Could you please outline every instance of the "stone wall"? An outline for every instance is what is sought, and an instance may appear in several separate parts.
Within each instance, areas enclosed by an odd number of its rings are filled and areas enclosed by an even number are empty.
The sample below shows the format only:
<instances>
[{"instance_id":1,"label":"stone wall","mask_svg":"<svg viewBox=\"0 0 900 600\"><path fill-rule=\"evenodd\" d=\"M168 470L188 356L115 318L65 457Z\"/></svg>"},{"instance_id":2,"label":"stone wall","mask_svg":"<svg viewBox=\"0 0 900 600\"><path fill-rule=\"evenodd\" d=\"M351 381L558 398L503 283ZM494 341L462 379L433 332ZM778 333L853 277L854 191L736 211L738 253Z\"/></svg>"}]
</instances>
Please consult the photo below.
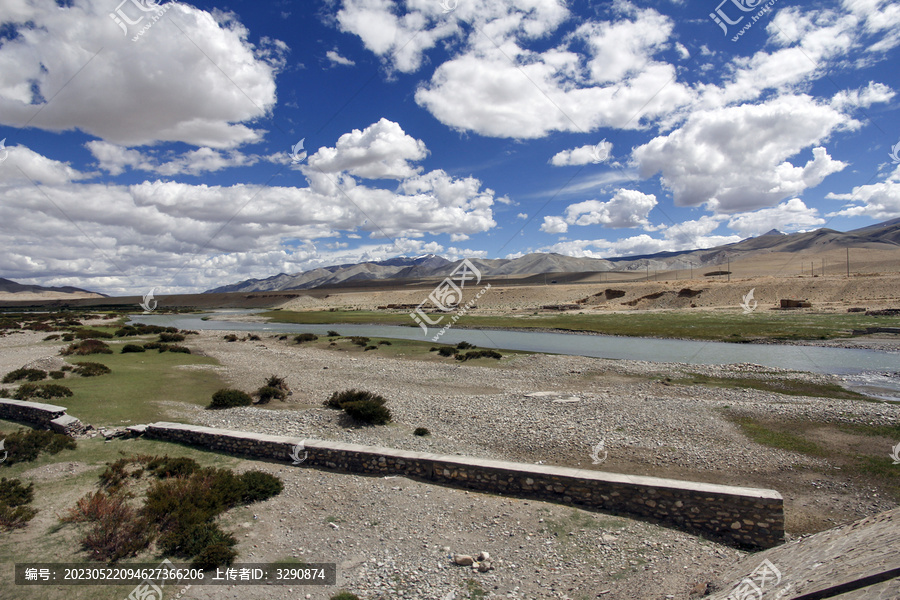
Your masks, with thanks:
<instances>
[{"instance_id":1,"label":"stone wall","mask_svg":"<svg viewBox=\"0 0 900 600\"><path fill-rule=\"evenodd\" d=\"M74 435L84 430L84 426L77 418L67 415L65 407L35 402L0 398L0 418L8 420L29 423L44 429L50 429L68 435Z\"/></svg>"},{"instance_id":2,"label":"stone wall","mask_svg":"<svg viewBox=\"0 0 900 600\"><path fill-rule=\"evenodd\" d=\"M374 475L401 475L452 486L576 505L644 518L744 547L765 548L776 546L784 541L783 499L777 491L617 474L587 470L489 460L470 457L442 455L344 443L239 432L189 425L160 422L140 428L148 437L203 447L218 451L294 463L291 454L297 449L301 467L315 467Z\"/></svg>"}]
</instances>

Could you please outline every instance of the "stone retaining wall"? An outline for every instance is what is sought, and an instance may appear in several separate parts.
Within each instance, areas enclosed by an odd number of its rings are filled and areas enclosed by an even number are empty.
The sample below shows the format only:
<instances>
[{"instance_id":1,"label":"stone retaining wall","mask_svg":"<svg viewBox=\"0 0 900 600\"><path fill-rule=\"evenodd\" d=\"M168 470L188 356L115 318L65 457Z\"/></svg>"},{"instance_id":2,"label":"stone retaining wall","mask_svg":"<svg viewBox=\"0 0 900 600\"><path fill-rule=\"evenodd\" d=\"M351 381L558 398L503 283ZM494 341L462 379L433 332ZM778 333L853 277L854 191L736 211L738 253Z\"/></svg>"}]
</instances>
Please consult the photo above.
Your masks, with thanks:
<instances>
[{"instance_id":1,"label":"stone retaining wall","mask_svg":"<svg viewBox=\"0 0 900 600\"><path fill-rule=\"evenodd\" d=\"M218 451L292 462L291 453L299 446L300 468L308 466L375 475L401 475L452 486L577 505L645 518L741 546L760 548L774 547L784 541L783 497L776 491L618 474L596 471L397 450L388 448L223 430L199 426L160 422L140 428L147 437L204 447Z\"/></svg>"},{"instance_id":2,"label":"stone retaining wall","mask_svg":"<svg viewBox=\"0 0 900 600\"><path fill-rule=\"evenodd\" d=\"M70 436L79 433L84 430L84 426L77 418L67 415L65 407L35 402L0 398L0 418L8 420L30 423L45 429L50 429Z\"/></svg>"}]
</instances>

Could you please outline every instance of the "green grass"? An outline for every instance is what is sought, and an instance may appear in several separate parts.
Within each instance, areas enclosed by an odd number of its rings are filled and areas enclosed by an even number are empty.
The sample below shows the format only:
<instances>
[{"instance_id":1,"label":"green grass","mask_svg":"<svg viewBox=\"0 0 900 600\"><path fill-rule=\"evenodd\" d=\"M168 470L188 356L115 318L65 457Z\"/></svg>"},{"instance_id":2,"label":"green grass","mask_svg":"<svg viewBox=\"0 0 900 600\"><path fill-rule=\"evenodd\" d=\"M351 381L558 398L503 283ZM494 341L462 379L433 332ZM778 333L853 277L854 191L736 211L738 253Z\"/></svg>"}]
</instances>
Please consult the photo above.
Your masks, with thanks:
<instances>
[{"instance_id":1,"label":"green grass","mask_svg":"<svg viewBox=\"0 0 900 600\"><path fill-rule=\"evenodd\" d=\"M807 439L800 435L784 430L772 428L752 418L734 416L730 419L741 428L744 434L756 443L783 450L801 453L817 457L825 457L828 453L820 445Z\"/></svg>"},{"instance_id":2,"label":"green grass","mask_svg":"<svg viewBox=\"0 0 900 600\"><path fill-rule=\"evenodd\" d=\"M705 385L726 388L747 388L795 396L807 396L827 398L860 400L872 402L881 402L867 396L846 389L836 384L824 384L794 379L765 379L749 377L714 377L700 374L688 373L684 377L676 378L665 378L668 383L687 385Z\"/></svg>"},{"instance_id":3,"label":"green grass","mask_svg":"<svg viewBox=\"0 0 900 600\"><path fill-rule=\"evenodd\" d=\"M406 359L436 361L462 365L475 365L485 367L505 366L511 358L531 354L531 352L499 350L504 359L479 358L468 361L457 361L452 357L439 357L436 352L430 352L431 347L440 347L445 344L423 341L376 337L370 337L369 345L375 345L377 349L365 351L363 347L353 344L348 337L336 338L329 338L321 336L314 342L304 342L298 347L319 349ZM379 341L389 341L391 345L379 345ZM286 341L293 345L293 335ZM336 343L333 347L330 342Z\"/></svg>"},{"instance_id":4,"label":"green grass","mask_svg":"<svg viewBox=\"0 0 900 600\"><path fill-rule=\"evenodd\" d=\"M874 426L839 423L787 421L767 422L736 414L726 410L725 416L740 427L743 433L754 442L771 447L826 459L857 477L862 478L864 486L879 488L896 500L900 501L900 465L895 465L889 455L892 447L900 438L900 424ZM829 441L823 444L813 440L815 435L820 441L823 437ZM841 436L836 437L831 435L838 432ZM847 435L853 436L847 441Z\"/></svg>"},{"instance_id":5,"label":"green grass","mask_svg":"<svg viewBox=\"0 0 900 600\"><path fill-rule=\"evenodd\" d=\"M900 317L869 317L859 313L812 313L789 311L761 311L748 315L737 309L735 311L657 312L637 312L625 314L541 314L518 317L508 316L483 316L467 315L456 324L455 328L527 328L593 332L614 335L674 338L743 342L755 340L814 340L850 337L852 330L875 326L900 326ZM306 324L373 324L417 326L407 314L376 311L313 311L295 312L278 310L261 314L276 322Z\"/></svg>"},{"instance_id":6,"label":"green grass","mask_svg":"<svg viewBox=\"0 0 900 600\"><path fill-rule=\"evenodd\" d=\"M57 382L70 388L75 394L60 401L68 409L68 413L91 425L116 425L146 423L170 419L161 401L180 402L205 406L209 404L212 393L225 386L217 373L211 371L175 368L184 365L214 365L219 363L212 358L186 354L150 351L142 353L118 354L122 345L129 342L110 343L115 353L110 355L92 355L81 357L67 357L68 362L97 362L107 365L113 372L109 374L87 378L71 376Z\"/></svg>"}]
</instances>

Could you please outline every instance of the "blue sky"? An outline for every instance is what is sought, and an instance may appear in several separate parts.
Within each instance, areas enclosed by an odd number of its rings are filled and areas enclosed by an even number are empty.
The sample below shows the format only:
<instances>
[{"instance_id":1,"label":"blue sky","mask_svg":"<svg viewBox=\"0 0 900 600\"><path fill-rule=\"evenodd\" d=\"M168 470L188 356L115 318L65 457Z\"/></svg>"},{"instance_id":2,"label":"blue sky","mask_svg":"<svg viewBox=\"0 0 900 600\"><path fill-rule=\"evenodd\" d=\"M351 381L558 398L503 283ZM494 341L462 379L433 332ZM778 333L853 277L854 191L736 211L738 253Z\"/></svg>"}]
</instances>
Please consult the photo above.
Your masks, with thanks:
<instances>
[{"instance_id":1,"label":"blue sky","mask_svg":"<svg viewBox=\"0 0 900 600\"><path fill-rule=\"evenodd\" d=\"M667 1L594 3L557 0L343 0L157 4L150 0L4 0L0 10L0 195L1 276L27 283L76 286L112 294L195 292L245 279L330 265L432 253L449 257L515 257L535 251L601 257L715 246L778 229L789 232L828 227L844 231L900 216L900 140L899 89L900 3L875 0L847 0L809 4L786 0Z\"/></svg>"}]
</instances>

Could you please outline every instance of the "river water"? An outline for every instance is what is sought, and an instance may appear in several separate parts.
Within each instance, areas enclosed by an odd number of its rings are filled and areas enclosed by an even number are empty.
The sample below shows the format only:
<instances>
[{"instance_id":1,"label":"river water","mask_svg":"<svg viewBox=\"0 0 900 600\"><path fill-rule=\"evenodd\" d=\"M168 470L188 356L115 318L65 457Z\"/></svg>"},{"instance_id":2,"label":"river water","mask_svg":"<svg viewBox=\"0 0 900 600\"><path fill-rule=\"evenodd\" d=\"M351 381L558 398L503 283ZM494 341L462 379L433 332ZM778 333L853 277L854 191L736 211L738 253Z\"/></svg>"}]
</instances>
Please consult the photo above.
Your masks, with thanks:
<instances>
[{"instance_id":1,"label":"river water","mask_svg":"<svg viewBox=\"0 0 900 600\"><path fill-rule=\"evenodd\" d=\"M449 329L438 341L442 344L455 344L466 341L480 347L605 358L712 365L749 363L787 369L840 375L848 388L887 400L900 401L900 353L871 350L768 344L747 344L567 333L466 329ZM133 322L197 330L219 330L282 333L298 333L307 332L322 335L332 329L345 336L364 336L426 341L430 341L439 330L431 329L427 337L419 327L381 325L330 324L316 325L227 321L227 315L244 316L258 311L239 310L186 315L139 315L132 318ZM212 316L223 320L202 320Z\"/></svg>"}]
</instances>

